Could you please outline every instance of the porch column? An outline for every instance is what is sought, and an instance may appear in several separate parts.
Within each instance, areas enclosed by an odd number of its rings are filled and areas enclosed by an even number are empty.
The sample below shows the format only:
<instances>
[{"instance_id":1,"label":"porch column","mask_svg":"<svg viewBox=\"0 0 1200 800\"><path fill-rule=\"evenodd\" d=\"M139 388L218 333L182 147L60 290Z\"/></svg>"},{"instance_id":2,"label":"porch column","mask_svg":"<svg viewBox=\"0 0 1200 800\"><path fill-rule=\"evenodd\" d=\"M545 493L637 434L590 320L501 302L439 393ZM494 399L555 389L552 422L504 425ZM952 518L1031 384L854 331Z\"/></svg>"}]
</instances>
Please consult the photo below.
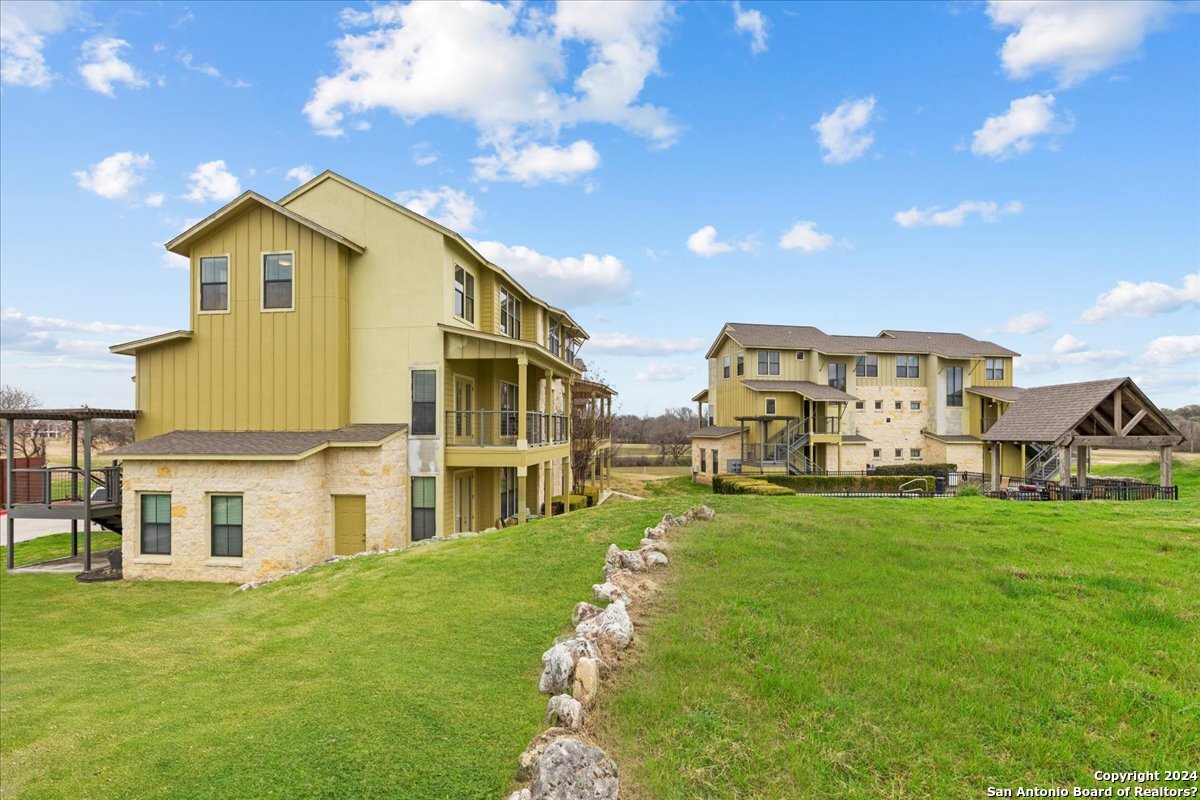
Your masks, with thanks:
<instances>
[{"instance_id":1,"label":"porch column","mask_svg":"<svg viewBox=\"0 0 1200 800\"><path fill-rule=\"evenodd\" d=\"M546 369L544 373L545 385L543 395L544 408L546 416L543 423L546 428L546 439L545 444L549 445L554 442L554 424L553 416L554 412L553 395L553 374L550 369Z\"/></svg>"},{"instance_id":2,"label":"porch column","mask_svg":"<svg viewBox=\"0 0 1200 800\"><path fill-rule=\"evenodd\" d=\"M1001 456L1002 444L999 442L994 442L991 449L991 487L992 491L998 491L1000 486L1001 476Z\"/></svg>"},{"instance_id":3,"label":"porch column","mask_svg":"<svg viewBox=\"0 0 1200 800\"><path fill-rule=\"evenodd\" d=\"M702 413L703 409L703 401L697 401L698 429L704 427L704 418Z\"/></svg>"},{"instance_id":4,"label":"porch column","mask_svg":"<svg viewBox=\"0 0 1200 800\"><path fill-rule=\"evenodd\" d=\"M545 497L545 516L551 519L554 515L552 503L553 489L552 461L546 461L539 466L543 473L543 489Z\"/></svg>"},{"instance_id":5,"label":"porch column","mask_svg":"<svg viewBox=\"0 0 1200 800\"><path fill-rule=\"evenodd\" d=\"M524 525L528 522L526 509L528 502L527 493L528 483L528 467L519 465L516 469L517 479L517 500L518 504L517 515L519 525Z\"/></svg>"},{"instance_id":6,"label":"porch column","mask_svg":"<svg viewBox=\"0 0 1200 800\"><path fill-rule=\"evenodd\" d=\"M564 409L566 413L567 437L568 444L567 455L564 460L563 479L564 513L569 513L570 508L569 497L573 475L572 471L573 467L574 436L573 423L573 377L569 375L565 379L564 394Z\"/></svg>"},{"instance_id":7,"label":"porch column","mask_svg":"<svg viewBox=\"0 0 1200 800\"><path fill-rule=\"evenodd\" d=\"M7 511L5 515L6 529L6 553L7 569L11 571L14 567L14 521L12 511L14 499L14 476L13 472L14 454L14 421L11 417L6 421L6 427L5 502Z\"/></svg>"},{"instance_id":8,"label":"porch column","mask_svg":"<svg viewBox=\"0 0 1200 800\"><path fill-rule=\"evenodd\" d=\"M78 420L72 420L70 425L72 438L71 447L71 495L73 502L78 496L78 476L76 472L78 464L79 425ZM78 556L78 520L71 519L71 556Z\"/></svg>"},{"instance_id":9,"label":"porch column","mask_svg":"<svg viewBox=\"0 0 1200 800\"><path fill-rule=\"evenodd\" d=\"M84 449L83 497L84 511L84 571L92 571L91 549L91 469L92 439L92 419L88 418L84 420L84 437L83 441Z\"/></svg>"},{"instance_id":10,"label":"porch column","mask_svg":"<svg viewBox=\"0 0 1200 800\"><path fill-rule=\"evenodd\" d=\"M571 511L569 499L570 494L571 468L571 461L570 457L565 457L562 461L562 494L564 498L564 514L568 514Z\"/></svg>"},{"instance_id":11,"label":"porch column","mask_svg":"<svg viewBox=\"0 0 1200 800\"><path fill-rule=\"evenodd\" d=\"M1069 446L1064 446L1059 448L1059 456L1060 460L1059 471L1059 481L1063 486L1067 486L1071 485L1071 450Z\"/></svg>"},{"instance_id":12,"label":"porch column","mask_svg":"<svg viewBox=\"0 0 1200 800\"><path fill-rule=\"evenodd\" d=\"M1087 487L1087 473L1090 466L1089 461L1090 452L1088 446L1082 445L1076 446L1076 458L1078 478L1078 485L1081 487Z\"/></svg>"},{"instance_id":13,"label":"porch column","mask_svg":"<svg viewBox=\"0 0 1200 800\"><path fill-rule=\"evenodd\" d=\"M522 353L517 356L518 374L518 419L517 448L523 449L528 447L528 422L527 418L528 404L528 369L527 356Z\"/></svg>"},{"instance_id":14,"label":"porch column","mask_svg":"<svg viewBox=\"0 0 1200 800\"><path fill-rule=\"evenodd\" d=\"M1168 486L1172 485L1172 462L1173 450L1172 446L1165 446L1160 449L1160 486ZM10 528L10 554L11 552L11 526ZM10 423L10 438L11 436L11 421Z\"/></svg>"}]
</instances>

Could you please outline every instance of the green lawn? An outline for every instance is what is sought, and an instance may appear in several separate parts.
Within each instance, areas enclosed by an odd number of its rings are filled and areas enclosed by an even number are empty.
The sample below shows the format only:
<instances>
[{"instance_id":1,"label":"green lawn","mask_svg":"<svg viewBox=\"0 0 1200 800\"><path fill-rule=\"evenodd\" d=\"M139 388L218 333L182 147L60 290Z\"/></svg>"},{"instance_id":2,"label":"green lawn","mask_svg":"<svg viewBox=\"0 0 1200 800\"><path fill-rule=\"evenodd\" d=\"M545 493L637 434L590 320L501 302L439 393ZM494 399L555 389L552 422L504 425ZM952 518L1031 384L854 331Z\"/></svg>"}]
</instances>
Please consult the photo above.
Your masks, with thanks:
<instances>
[{"instance_id":1,"label":"green lawn","mask_svg":"<svg viewBox=\"0 0 1200 800\"><path fill-rule=\"evenodd\" d=\"M673 544L673 586L638 642L636 662L601 701L602 739L622 769L624 798L982 797L988 786L1092 784L1093 769L1195 769L1200 733L1200 468L1175 464L1185 500L1179 503L1020 503L971 498L937 500L717 497L718 521L689 529ZM1140 475L1142 468L1122 464L1111 473Z\"/></svg>"},{"instance_id":2,"label":"green lawn","mask_svg":"<svg viewBox=\"0 0 1200 800\"><path fill-rule=\"evenodd\" d=\"M653 482L647 501L614 504L477 538L331 565L246 594L216 585L144 582L82 585L63 575L0 576L0 794L7 798L146 797L316 797L497 798L509 787L516 757L541 726L546 700L536 692L540 653L567 627L573 602L588 598L609 541L630 547L662 512L709 501L722 516L674 537L670 583L615 687L607 687L596 715L599 735L622 769L622 797L981 797L986 783L1084 781L1091 769L1193 768L1200 745L1200 470L1177 468L1184 503L1015 503L972 498L921 501L716 497L682 479ZM65 536L18 546L23 560L64 551Z\"/></svg>"}]
</instances>

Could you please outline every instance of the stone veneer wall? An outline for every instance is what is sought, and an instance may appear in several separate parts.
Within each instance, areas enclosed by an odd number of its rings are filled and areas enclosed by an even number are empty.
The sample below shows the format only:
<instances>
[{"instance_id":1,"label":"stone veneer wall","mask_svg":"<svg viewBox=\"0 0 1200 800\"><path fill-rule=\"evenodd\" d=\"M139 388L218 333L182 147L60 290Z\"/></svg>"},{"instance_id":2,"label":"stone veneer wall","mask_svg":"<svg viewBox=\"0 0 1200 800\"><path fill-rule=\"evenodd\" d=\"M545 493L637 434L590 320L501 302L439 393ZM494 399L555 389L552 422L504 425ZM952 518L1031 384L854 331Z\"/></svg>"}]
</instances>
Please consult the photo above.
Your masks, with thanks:
<instances>
[{"instance_id":1,"label":"stone veneer wall","mask_svg":"<svg viewBox=\"0 0 1200 800\"><path fill-rule=\"evenodd\" d=\"M408 545L408 500L407 437L399 436L377 447L329 448L300 461L152 461L130 460L123 462L123 574L126 579L165 579L245 583L273 578L291 569L310 565L333 556L332 494L366 495L366 550L384 550ZM243 555L240 559L210 557L210 496L214 494L241 494L243 498ZM171 493L171 555L140 555L140 493Z\"/></svg>"},{"instance_id":2,"label":"stone veneer wall","mask_svg":"<svg viewBox=\"0 0 1200 800\"><path fill-rule=\"evenodd\" d=\"M713 467L711 457L713 448L718 450L719 474L726 474L728 470L728 460L739 460L741 455L739 435L735 433L729 436L718 438L692 438L692 455L693 481L707 483L712 483ZM701 462L700 449L705 449L706 472L699 472Z\"/></svg>"},{"instance_id":3,"label":"stone veneer wall","mask_svg":"<svg viewBox=\"0 0 1200 800\"><path fill-rule=\"evenodd\" d=\"M930 441L921 433L928 425L930 411L927 388L923 387L884 386L880 387L858 387L854 394L865 403L864 409L854 411L856 432L870 439L863 449L863 466L846 467L846 453L854 447L843 446L843 469L863 469L867 462L876 466L896 464L933 462L928 449ZM911 448L919 448L923 451L920 459L910 458ZM920 411L910 410L911 401L920 401ZM875 411L874 404L877 399L883 402L883 408ZM896 448L902 448L903 456L897 459L894 452ZM873 449L881 449L879 458L873 456ZM895 409L895 401L903 403L900 410ZM826 457L835 460L836 452Z\"/></svg>"}]
</instances>

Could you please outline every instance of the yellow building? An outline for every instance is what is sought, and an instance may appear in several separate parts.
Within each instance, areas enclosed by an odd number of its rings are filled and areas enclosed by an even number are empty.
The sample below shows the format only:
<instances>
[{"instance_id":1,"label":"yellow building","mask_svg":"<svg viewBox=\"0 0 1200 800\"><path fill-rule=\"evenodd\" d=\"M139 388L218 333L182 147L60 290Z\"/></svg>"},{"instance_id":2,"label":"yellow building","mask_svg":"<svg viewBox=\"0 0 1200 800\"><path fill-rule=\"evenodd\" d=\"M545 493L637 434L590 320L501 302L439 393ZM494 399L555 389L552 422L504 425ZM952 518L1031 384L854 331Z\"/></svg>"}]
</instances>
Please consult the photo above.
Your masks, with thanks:
<instances>
[{"instance_id":1,"label":"yellow building","mask_svg":"<svg viewBox=\"0 0 1200 800\"><path fill-rule=\"evenodd\" d=\"M332 172L324 172L275 203L249 191L167 243L167 250L190 259L189 329L113 346L111 351L136 358L137 443L113 452L125 469L125 575L243 581L264 578L339 553L402 546L416 540L524 521L570 490L570 412L577 350L588 334L566 312L534 296L458 234Z\"/></svg>"},{"instance_id":2,"label":"yellow building","mask_svg":"<svg viewBox=\"0 0 1200 800\"><path fill-rule=\"evenodd\" d=\"M701 481L726 470L803 473L863 470L882 465L917 463L955 463L960 470L983 472L987 452L981 435L1020 392L1012 386L1015 352L991 342L974 339L963 334L885 330L874 336L829 335L814 327L726 323L708 351L708 387L694 397L704 426L693 435L693 472Z\"/></svg>"}]
</instances>

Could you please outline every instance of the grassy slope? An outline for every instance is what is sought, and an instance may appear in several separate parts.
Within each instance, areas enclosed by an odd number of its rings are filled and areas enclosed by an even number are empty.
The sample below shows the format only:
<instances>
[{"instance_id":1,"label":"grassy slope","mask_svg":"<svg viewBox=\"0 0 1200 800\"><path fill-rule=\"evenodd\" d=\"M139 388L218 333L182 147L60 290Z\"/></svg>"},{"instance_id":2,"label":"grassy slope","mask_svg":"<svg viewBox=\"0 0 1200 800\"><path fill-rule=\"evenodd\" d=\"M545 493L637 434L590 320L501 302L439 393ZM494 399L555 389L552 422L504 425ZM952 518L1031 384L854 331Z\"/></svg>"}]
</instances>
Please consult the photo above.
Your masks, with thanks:
<instances>
[{"instance_id":1,"label":"grassy slope","mask_svg":"<svg viewBox=\"0 0 1200 800\"><path fill-rule=\"evenodd\" d=\"M635 546L649 517L680 508L681 497L651 503L631 503L574 513L568 518L396 554L342 562L246 594L227 586L152 582L81 585L64 575L0 576L0 783L5 797L315 797L496 798L509 784L517 756L540 726L546 700L536 690L540 654L567 624L573 602L588 598L609 542ZM21 544L23 557L35 545Z\"/></svg>"},{"instance_id":2,"label":"grassy slope","mask_svg":"<svg viewBox=\"0 0 1200 800\"><path fill-rule=\"evenodd\" d=\"M639 643L637 663L603 699L599 718L608 744L623 769L623 797L981 797L987 785L1090 783L1092 769L1166 769L1194 763L1200 742L1200 467L1175 465L1185 496L1183 503L1015 503L972 498L925 501L714 497L722 516L715 523L690 529L674 547L674 586Z\"/></svg>"}]
</instances>

